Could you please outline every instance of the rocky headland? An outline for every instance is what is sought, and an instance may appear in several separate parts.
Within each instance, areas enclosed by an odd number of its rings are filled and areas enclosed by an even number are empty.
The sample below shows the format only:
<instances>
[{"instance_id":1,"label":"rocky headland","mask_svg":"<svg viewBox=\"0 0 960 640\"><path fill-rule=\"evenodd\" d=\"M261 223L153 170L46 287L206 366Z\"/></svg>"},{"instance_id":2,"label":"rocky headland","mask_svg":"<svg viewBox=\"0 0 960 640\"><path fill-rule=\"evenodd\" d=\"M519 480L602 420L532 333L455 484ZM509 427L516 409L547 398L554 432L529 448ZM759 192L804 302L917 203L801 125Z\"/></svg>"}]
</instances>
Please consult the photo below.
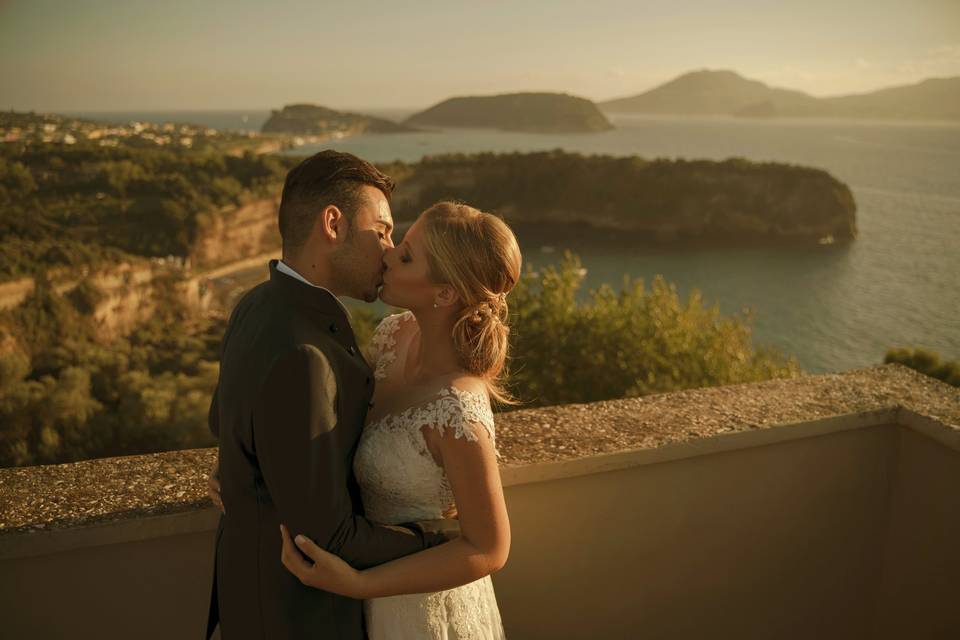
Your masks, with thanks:
<instances>
[{"instance_id":1,"label":"rocky headland","mask_svg":"<svg viewBox=\"0 0 960 640\"><path fill-rule=\"evenodd\" d=\"M280 110L274 110L260 130L264 133L271 133L304 136L336 136L357 135L367 133L397 133L414 131L417 129L393 121L357 113L343 112L312 104L295 104L285 106Z\"/></svg>"},{"instance_id":2,"label":"rocky headland","mask_svg":"<svg viewBox=\"0 0 960 640\"><path fill-rule=\"evenodd\" d=\"M506 131L544 133L580 133L606 131L614 128L594 103L586 99L565 94L549 93L517 93L488 96L475 96L450 98L410 117L404 122L414 126L463 128L488 128Z\"/></svg>"},{"instance_id":3,"label":"rocky headland","mask_svg":"<svg viewBox=\"0 0 960 640\"><path fill-rule=\"evenodd\" d=\"M396 164L384 167L399 179L392 203L397 220L411 219L439 199L456 199L503 216L513 227L521 241L543 244L569 243L573 247L592 242L621 246L665 246L819 245L849 242L857 236L856 207L850 188L823 170L776 163L757 163L739 159L721 161L695 160L647 160L637 157L586 156L558 151L534 153L431 156L416 164Z\"/></svg>"}]
</instances>

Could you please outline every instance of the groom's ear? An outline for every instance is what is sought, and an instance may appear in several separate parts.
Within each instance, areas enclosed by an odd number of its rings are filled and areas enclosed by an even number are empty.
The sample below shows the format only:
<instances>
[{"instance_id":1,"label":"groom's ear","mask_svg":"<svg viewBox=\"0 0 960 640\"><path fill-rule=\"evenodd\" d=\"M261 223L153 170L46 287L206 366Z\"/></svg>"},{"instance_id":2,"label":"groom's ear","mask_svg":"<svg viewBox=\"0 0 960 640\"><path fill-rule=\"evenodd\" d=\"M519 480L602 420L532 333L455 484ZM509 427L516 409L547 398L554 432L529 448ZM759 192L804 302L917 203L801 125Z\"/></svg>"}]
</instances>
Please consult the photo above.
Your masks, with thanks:
<instances>
[{"instance_id":1,"label":"groom's ear","mask_svg":"<svg viewBox=\"0 0 960 640\"><path fill-rule=\"evenodd\" d=\"M338 207L334 205L327 205L320 214L316 224L325 239L331 242L336 242L346 237L348 221Z\"/></svg>"}]
</instances>

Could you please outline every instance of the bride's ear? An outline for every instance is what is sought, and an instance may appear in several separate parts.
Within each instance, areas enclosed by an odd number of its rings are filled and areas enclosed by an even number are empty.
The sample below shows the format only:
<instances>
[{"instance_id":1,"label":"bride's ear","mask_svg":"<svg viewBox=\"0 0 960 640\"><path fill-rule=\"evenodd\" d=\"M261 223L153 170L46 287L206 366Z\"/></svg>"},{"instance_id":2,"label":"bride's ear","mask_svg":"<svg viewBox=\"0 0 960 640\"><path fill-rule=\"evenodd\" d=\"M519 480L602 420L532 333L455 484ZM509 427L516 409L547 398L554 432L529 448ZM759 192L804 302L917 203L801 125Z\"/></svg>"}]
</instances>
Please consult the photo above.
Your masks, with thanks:
<instances>
[{"instance_id":1,"label":"bride's ear","mask_svg":"<svg viewBox=\"0 0 960 640\"><path fill-rule=\"evenodd\" d=\"M450 306L456 304L459 300L459 296L455 290L450 285L441 285L438 290L435 296L435 300L436 306Z\"/></svg>"}]
</instances>

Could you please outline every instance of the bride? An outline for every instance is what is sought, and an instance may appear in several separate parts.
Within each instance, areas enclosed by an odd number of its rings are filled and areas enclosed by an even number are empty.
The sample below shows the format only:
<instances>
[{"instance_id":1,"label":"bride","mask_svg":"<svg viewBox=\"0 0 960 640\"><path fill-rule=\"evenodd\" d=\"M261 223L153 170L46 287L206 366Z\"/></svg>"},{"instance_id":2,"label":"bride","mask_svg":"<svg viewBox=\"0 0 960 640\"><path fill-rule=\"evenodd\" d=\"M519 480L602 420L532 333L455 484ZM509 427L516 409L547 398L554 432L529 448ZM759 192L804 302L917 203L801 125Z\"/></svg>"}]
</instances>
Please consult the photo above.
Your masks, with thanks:
<instances>
[{"instance_id":1,"label":"bride","mask_svg":"<svg viewBox=\"0 0 960 640\"><path fill-rule=\"evenodd\" d=\"M283 564L309 586L363 600L367 632L371 640L390 638L502 638L504 634L490 575L505 565L510 545L510 530L496 460L494 421L489 400L510 401L499 380L507 353L507 295L520 277L521 255L513 232L497 217L459 203L441 202L422 213L397 247L386 252L381 300L408 311L386 317L377 327L367 353L377 382L372 403L353 464L368 518L388 525L458 516L462 535L450 542L360 572L300 535L294 544L283 526Z\"/></svg>"}]
</instances>

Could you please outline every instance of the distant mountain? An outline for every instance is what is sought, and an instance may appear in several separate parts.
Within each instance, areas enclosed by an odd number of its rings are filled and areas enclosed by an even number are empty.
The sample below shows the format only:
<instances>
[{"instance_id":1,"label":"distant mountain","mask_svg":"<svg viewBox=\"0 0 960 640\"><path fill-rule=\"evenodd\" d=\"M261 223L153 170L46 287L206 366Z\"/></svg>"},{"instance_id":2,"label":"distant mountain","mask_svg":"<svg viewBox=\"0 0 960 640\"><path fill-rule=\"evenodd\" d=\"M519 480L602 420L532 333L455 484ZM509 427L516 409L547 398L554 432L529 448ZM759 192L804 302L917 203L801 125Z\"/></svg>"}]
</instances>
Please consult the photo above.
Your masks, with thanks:
<instances>
[{"instance_id":1,"label":"distant mountain","mask_svg":"<svg viewBox=\"0 0 960 640\"><path fill-rule=\"evenodd\" d=\"M603 111L613 113L643 113L693 115L732 115L745 108L768 101L774 104L808 104L816 102L816 98L801 92L772 88L761 82L747 79L732 71L714 71L704 70L685 74L667 83L639 95L603 102L598 105Z\"/></svg>"},{"instance_id":2,"label":"distant mountain","mask_svg":"<svg viewBox=\"0 0 960 640\"><path fill-rule=\"evenodd\" d=\"M354 135L364 133L394 133L415 131L416 129L388 120L367 115L338 111L321 106L308 104L285 105L281 111L273 110L261 129L262 133L280 133L296 135L331 135L335 134Z\"/></svg>"},{"instance_id":3,"label":"distant mountain","mask_svg":"<svg viewBox=\"0 0 960 640\"><path fill-rule=\"evenodd\" d=\"M517 93L488 96L457 97L448 99L412 116L406 120L406 124L444 127L489 128L511 131L546 133L591 132L608 130L614 128L596 105L589 100L565 94L547 93Z\"/></svg>"},{"instance_id":4,"label":"distant mountain","mask_svg":"<svg viewBox=\"0 0 960 640\"><path fill-rule=\"evenodd\" d=\"M841 117L899 119L960 120L960 77L928 79L915 84L889 88L862 94L825 98L820 101L822 110L818 115ZM796 114L788 112L784 115L808 115L800 110Z\"/></svg>"},{"instance_id":5,"label":"distant mountain","mask_svg":"<svg viewBox=\"0 0 960 640\"><path fill-rule=\"evenodd\" d=\"M950 120L960 119L960 78L929 79L913 85L890 88L862 94L825 98L817 98L799 91L771 87L761 82L745 78L732 71L703 70L685 74L667 83L639 95L607 101L598 105L607 113L638 113L692 115L733 115L747 117L838 117L884 119Z\"/></svg>"}]
</instances>

